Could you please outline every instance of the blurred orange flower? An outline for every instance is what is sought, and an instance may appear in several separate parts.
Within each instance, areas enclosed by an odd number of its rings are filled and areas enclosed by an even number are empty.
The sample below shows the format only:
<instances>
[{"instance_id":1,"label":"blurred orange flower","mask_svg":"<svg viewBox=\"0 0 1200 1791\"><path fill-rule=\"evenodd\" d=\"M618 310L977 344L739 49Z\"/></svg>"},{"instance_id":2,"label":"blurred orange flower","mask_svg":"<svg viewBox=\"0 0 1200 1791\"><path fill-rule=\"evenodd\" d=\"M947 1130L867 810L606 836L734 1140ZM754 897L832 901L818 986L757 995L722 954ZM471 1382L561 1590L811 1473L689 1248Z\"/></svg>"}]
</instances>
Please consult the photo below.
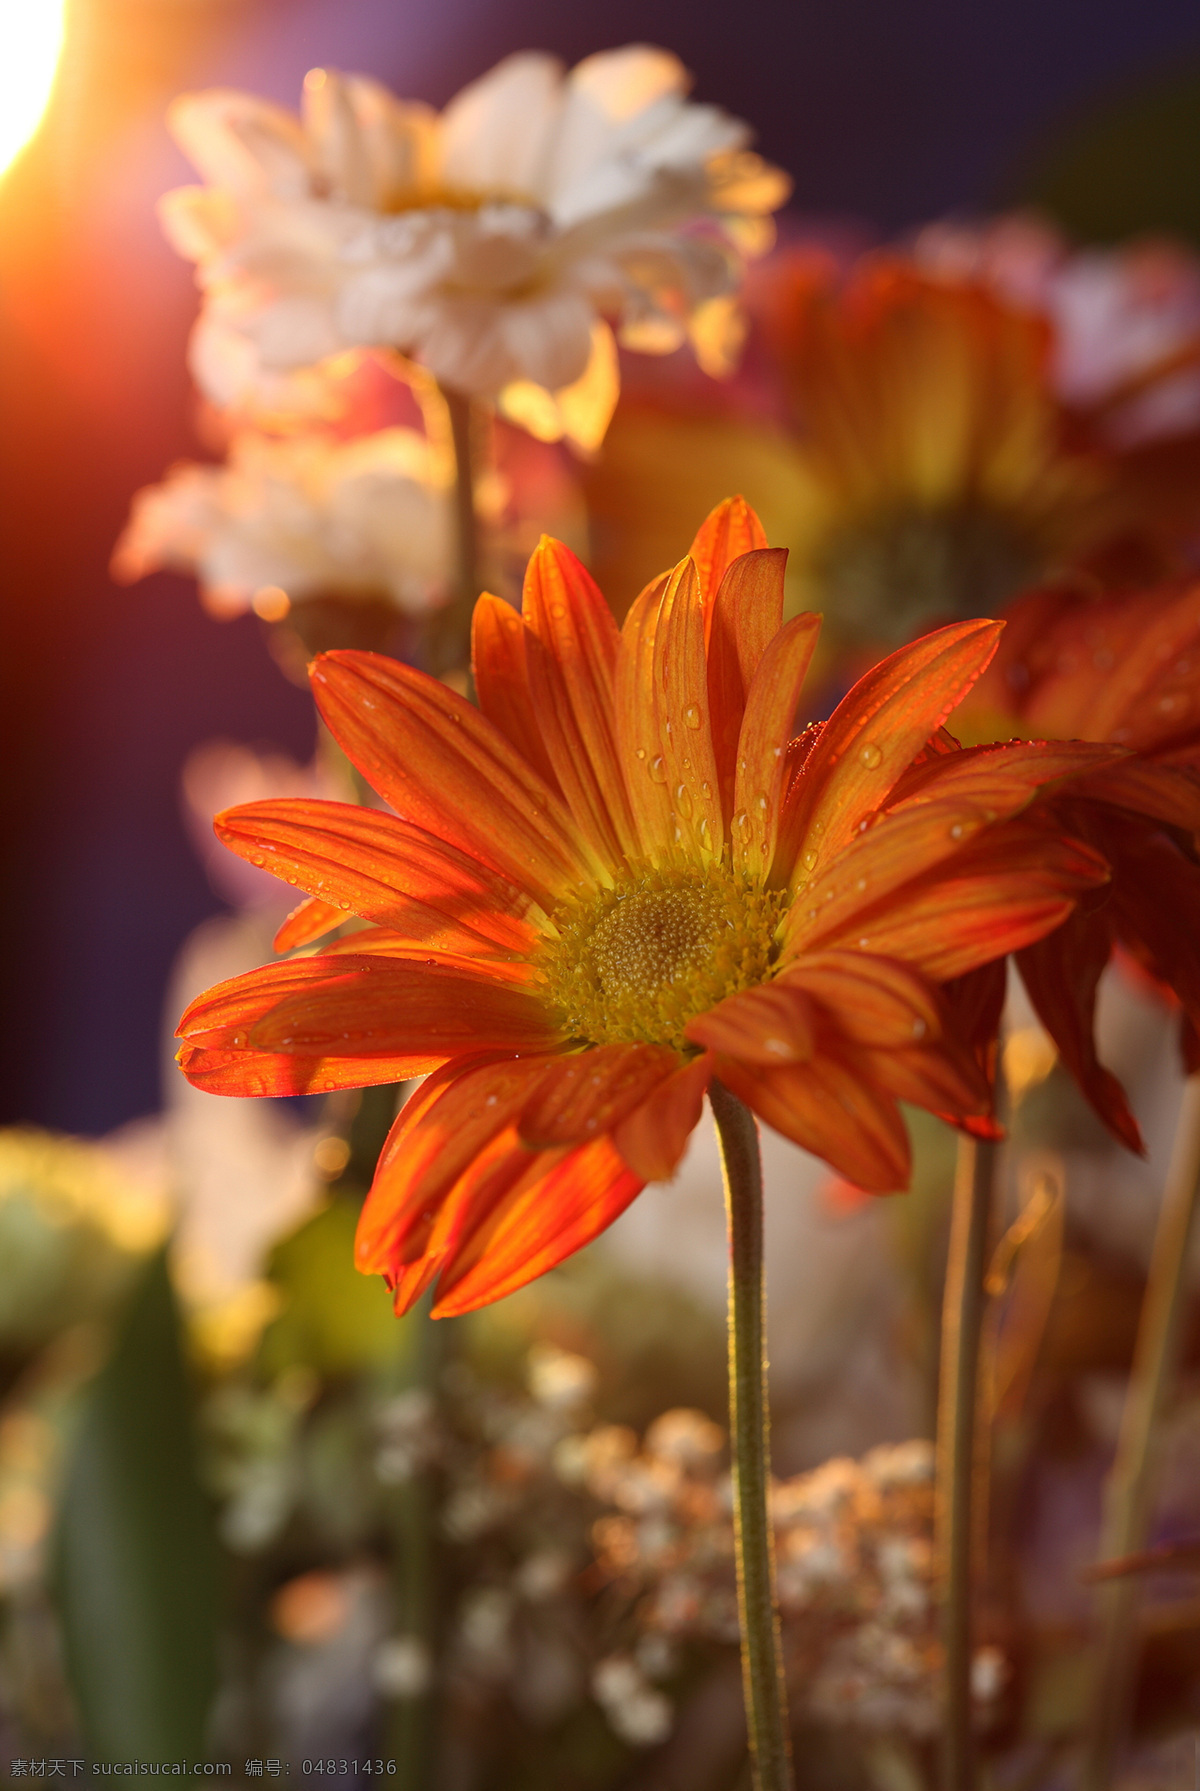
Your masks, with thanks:
<instances>
[{"instance_id":1,"label":"blurred orange flower","mask_svg":"<svg viewBox=\"0 0 1200 1791\"><path fill-rule=\"evenodd\" d=\"M844 277L829 257L808 252L783 259L763 283L764 325L784 380L799 439L801 502L795 545L801 559L802 598L824 607L839 624L874 639L897 640L955 615L990 614L1050 569L1108 558L1166 569L1184 531L1200 517L1194 493L1182 493L1167 461L1179 460L1193 485L1197 458L1191 437L1145 447L1115 445L1087 408L1066 406L1055 391L1052 364L1056 337L1048 321L980 284L927 272L900 257L868 256Z\"/></svg>"},{"instance_id":2,"label":"blurred orange flower","mask_svg":"<svg viewBox=\"0 0 1200 1791\"><path fill-rule=\"evenodd\" d=\"M1093 1037L1096 992L1101 973L1119 946L1183 1005L1183 1050L1188 1070L1200 1069L1200 869L1195 842L1200 825L1200 584L1123 594L1099 595L1067 587L1031 593L1012 606L999 653L969 698L960 721L975 739L1020 734L1114 742L1132 750L1131 756L1084 777L1048 799L1058 824L1099 851L1112 867L1112 880L1101 901L1080 906L1058 930L1019 952L1017 960L1035 1008L1085 1095L1114 1134L1132 1148L1141 1149L1140 1132L1117 1079L1098 1062Z\"/></svg>"},{"instance_id":3,"label":"blurred orange flower","mask_svg":"<svg viewBox=\"0 0 1200 1791\"><path fill-rule=\"evenodd\" d=\"M312 686L326 725L395 813L303 800L252 803L217 818L224 843L310 895L284 939L312 938L351 912L370 924L320 954L266 967L209 991L183 1016L181 1066L198 1086L233 1094L283 1094L428 1076L403 1109L381 1157L359 1231L359 1266L386 1275L403 1310L436 1278L438 1314L461 1312L509 1293L592 1239L651 1181L673 1174L714 1075L770 1124L863 1187L883 1191L906 1185L910 1155L899 1100L987 1127L989 1086L939 984L1038 940L1108 875L1097 853L1023 813L1041 787L1122 757L1120 748L1020 743L972 752L926 750L994 652L999 624L962 622L901 650L866 674L824 726L790 736L819 621L805 614L782 626L783 560L740 499L714 511L684 560L642 592L620 633L598 589L572 554L545 539L527 570L523 615L485 595L474 615L478 710L424 674L376 655L338 651L315 661Z\"/></svg>"}]
</instances>

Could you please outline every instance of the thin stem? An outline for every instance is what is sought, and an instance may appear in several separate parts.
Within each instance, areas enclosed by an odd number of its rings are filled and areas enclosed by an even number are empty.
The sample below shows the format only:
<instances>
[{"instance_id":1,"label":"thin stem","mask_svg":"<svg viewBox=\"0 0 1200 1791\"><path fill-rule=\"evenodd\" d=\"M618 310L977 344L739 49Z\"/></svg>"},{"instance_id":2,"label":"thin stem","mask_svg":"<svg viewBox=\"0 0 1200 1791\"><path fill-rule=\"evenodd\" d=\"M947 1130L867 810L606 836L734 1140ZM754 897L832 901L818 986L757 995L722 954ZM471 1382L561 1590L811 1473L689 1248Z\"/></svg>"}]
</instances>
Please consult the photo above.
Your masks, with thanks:
<instances>
[{"instance_id":1,"label":"thin stem","mask_svg":"<svg viewBox=\"0 0 1200 1791\"><path fill-rule=\"evenodd\" d=\"M453 506L455 561L453 596L433 618L430 629L429 646L430 670L437 675L469 668L471 616L480 591L474 473L476 420L471 399L444 386L442 392L448 413L455 463Z\"/></svg>"},{"instance_id":2,"label":"thin stem","mask_svg":"<svg viewBox=\"0 0 1200 1791\"><path fill-rule=\"evenodd\" d=\"M936 1546L943 1594L943 1630L946 1667L946 1702L942 1749L942 1791L973 1791L975 1773L971 1696L972 1629L972 1497L976 1452L976 1425L981 1335L985 1303L984 1281L997 1152L997 1146L962 1135L959 1140L943 1311L938 1405Z\"/></svg>"},{"instance_id":3,"label":"thin stem","mask_svg":"<svg viewBox=\"0 0 1200 1791\"><path fill-rule=\"evenodd\" d=\"M1185 1087L1158 1222L1115 1459L1108 1484L1099 1560L1119 1559L1139 1553L1146 1545L1157 1466L1157 1434L1177 1367L1187 1262L1200 1188L1200 1076L1192 1076ZM1137 1575L1107 1583L1101 1591L1101 1627L1093 1692L1093 1705L1080 1782L1083 1791L1108 1791L1130 1713L1137 1660L1136 1615L1142 1589Z\"/></svg>"},{"instance_id":4,"label":"thin stem","mask_svg":"<svg viewBox=\"0 0 1200 1791\"><path fill-rule=\"evenodd\" d=\"M792 1791L793 1784L769 1505L769 1420L766 1385L765 1318L762 1175L756 1122L745 1106L720 1083L711 1084L710 1098L723 1164L730 1251L729 1286L729 1368L735 1533L743 1686L756 1791Z\"/></svg>"}]
</instances>

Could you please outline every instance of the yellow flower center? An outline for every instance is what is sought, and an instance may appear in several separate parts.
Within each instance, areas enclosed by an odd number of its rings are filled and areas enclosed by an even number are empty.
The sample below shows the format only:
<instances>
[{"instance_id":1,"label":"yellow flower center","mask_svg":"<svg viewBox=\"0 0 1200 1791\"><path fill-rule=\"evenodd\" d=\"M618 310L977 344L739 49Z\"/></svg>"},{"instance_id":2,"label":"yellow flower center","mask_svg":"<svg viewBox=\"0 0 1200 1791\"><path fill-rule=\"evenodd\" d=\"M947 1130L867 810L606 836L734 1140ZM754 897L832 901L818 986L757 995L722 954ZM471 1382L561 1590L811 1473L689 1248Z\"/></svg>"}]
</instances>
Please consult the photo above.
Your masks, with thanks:
<instances>
[{"instance_id":1,"label":"yellow flower center","mask_svg":"<svg viewBox=\"0 0 1200 1791\"><path fill-rule=\"evenodd\" d=\"M683 1030L688 1021L728 995L767 980L777 952L775 934L788 900L785 893L751 888L722 867L631 871L616 887L566 899L553 912L556 935L548 939L540 957L551 1001L564 1012L566 1029L575 1038L597 1044L639 1041L686 1048Z\"/></svg>"}]
</instances>

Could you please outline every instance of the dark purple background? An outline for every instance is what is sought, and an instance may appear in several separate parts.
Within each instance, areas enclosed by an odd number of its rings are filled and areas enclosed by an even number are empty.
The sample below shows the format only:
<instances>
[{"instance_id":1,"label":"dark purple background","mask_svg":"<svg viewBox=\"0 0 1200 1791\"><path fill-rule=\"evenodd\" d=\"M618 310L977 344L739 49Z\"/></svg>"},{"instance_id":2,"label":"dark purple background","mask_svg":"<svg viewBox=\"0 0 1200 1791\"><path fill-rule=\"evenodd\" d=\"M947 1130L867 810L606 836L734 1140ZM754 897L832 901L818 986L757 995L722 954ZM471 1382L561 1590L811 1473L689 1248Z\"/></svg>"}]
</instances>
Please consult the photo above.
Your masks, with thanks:
<instances>
[{"instance_id":1,"label":"dark purple background","mask_svg":"<svg viewBox=\"0 0 1200 1791\"><path fill-rule=\"evenodd\" d=\"M796 176L796 203L806 211L849 213L889 230L954 207L980 208L1011 187L1012 171L1075 110L1118 88L1200 58L1200 23L1193 0L1097 5L1078 0L1011 0L1004 6L967 6L960 0L842 0L838 6L636 0L564 6L561 0L260 0L166 5L163 0L79 0L81 33L45 132L0 186L0 603L0 824L4 845L2 1117L97 1133L157 1105L159 1009L170 960L184 934L218 904L189 848L178 816L178 770L191 745L216 734L308 753L313 733L306 697L283 682L251 620L222 625L204 616L188 583L161 577L120 592L107 582L106 562L133 490L194 449L182 348L194 305L189 271L160 241L151 211L156 194L190 176L160 126L172 90L220 82L254 88L293 104L305 69L318 61L377 74L404 94L439 103L510 50L540 45L571 59L637 38L674 48L697 74L697 92L757 124L762 150Z\"/></svg>"}]
</instances>

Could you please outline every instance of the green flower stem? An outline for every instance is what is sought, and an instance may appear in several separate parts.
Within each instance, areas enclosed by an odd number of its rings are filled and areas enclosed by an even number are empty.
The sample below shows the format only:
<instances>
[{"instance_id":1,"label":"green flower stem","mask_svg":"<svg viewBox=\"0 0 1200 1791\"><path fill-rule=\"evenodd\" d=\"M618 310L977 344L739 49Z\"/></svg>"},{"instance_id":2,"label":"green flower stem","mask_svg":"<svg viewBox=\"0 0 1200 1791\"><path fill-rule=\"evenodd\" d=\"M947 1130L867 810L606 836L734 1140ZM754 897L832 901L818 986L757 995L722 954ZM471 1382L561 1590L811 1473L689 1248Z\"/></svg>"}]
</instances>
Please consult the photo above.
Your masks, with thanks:
<instances>
[{"instance_id":1,"label":"green flower stem","mask_svg":"<svg viewBox=\"0 0 1200 1791\"><path fill-rule=\"evenodd\" d=\"M745 1106L719 1082L713 1082L709 1093L723 1164L730 1251L729 1288L729 1366L735 1531L743 1686L756 1791L791 1791L793 1783L774 1565L773 1535L769 1512L769 1420L766 1387L765 1318L762 1175L756 1122Z\"/></svg>"},{"instance_id":2,"label":"green flower stem","mask_svg":"<svg viewBox=\"0 0 1200 1791\"><path fill-rule=\"evenodd\" d=\"M1108 1484L1099 1560L1116 1560L1139 1553L1146 1545L1157 1466L1157 1434L1177 1367L1189 1248L1200 1190L1200 1076L1192 1076L1185 1087L1156 1233L1115 1459ZM1091 1716L1080 1781L1081 1791L1105 1791L1112 1782L1131 1707L1137 1661L1136 1621L1141 1589L1139 1575L1129 1574L1104 1585L1099 1592L1101 1618Z\"/></svg>"},{"instance_id":3,"label":"green flower stem","mask_svg":"<svg viewBox=\"0 0 1200 1791\"><path fill-rule=\"evenodd\" d=\"M998 1146L962 1135L959 1140L943 1310L937 1428L937 1490L936 1543L943 1594L943 1631L946 1666L946 1700L942 1744L942 1791L971 1791L976 1781L971 1702L972 1624L972 1497L975 1462L980 1348L985 1301L984 1281Z\"/></svg>"},{"instance_id":4,"label":"green flower stem","mask_svg":"<svg viewBox=\"0 0 1200 1791\"><path fill-rule=\"evenodd\" d=\"M469 397L443 386L442 393L448 411L455 461L453 508L455 559L453 596L431 621L429 639L430 670L436 675L469 670L471 617L479 593L479 550L475 502L476 412Z\"/></svg>"}]
</instances>

